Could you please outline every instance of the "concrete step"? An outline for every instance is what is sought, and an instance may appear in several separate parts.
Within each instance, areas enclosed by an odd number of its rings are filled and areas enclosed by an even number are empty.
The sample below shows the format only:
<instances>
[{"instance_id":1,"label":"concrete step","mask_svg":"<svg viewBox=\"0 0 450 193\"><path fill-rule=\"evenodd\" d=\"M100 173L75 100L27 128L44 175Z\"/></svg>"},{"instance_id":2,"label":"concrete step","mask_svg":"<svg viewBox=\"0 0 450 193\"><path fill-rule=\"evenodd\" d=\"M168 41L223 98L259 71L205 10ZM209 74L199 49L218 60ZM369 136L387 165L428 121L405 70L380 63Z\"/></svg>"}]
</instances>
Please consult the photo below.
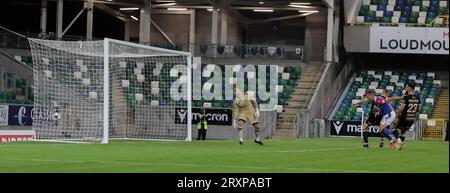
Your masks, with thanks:
<instances>
[{"instance_id":1,"label":"concrete step","mask_svg":"<svg viewBox=\"0 0 450 193\"><path fill-rule=\"evenodd\" d=\"M282 114L278 116L278 122L282 122L286 121L287 122L291 122L295 119L296 115L297 114Z\"/></svg>"},{"instance_id":2,"label":"concrete step","mask_svg":"<svg viewBox=\"0 0 450 193\"><path fill-rule=\"evenodd\" d=\"M321 67L321 65L308 65L305 69L304 71L311 70L319 71Z\"/></svg>"},{"instance_id":3,"label":"concrete step","mask_svg":"<svg viewBox=\"0 0 450 193\"><path fill-rule=\"evenodd\" d=\"M311 100L306 98L300 99L295 98L291 98L290 97L289 102L298 102L303 103L308 102Z\"/></svg>"},{"instance_id":4,"label":"concrete step","mask_svg":"<svg viewBox=\"0 0 450 193\"><path fill-rule=\"evenodd\" d=\"M297 82L303 82L301 81L308 82L316 81L318 78L317 79L318 75L304 75L306 76L302 76L300 79L299 78Z\"/></svg>"},{"instance_id":5,"label":"concrete step","mask_svg":"<svg viewBox=\"0 0 450 193\"><path fill-rule=\"evenodd\" d=\"M291 105L283 107L286 109L296 109L298 111L299 109L303 109L309 105L308 102L304 102L306 103L302 103L297 105Z\"/></svg>"},{"instance_id":6,"label":"concrete step","mask_svg":"<svg viewBox=\"0 0 450 193\"><path fill-rule=\"evenodd\" d=\"M291 94L290 96L293 101L301 101L306 100L310 98L310 96L305 94Z\"/></svg>"},{"instance_id":7,"label":"concrete step","mask_svg":"<svg viewBox=\"0 0 450 193\"><path fill-rule=\"evenodd\" d=\"M305 101L308 101L306 100L302 101L294 101L288 102L286 106L284 107L289 107L296 108L301 107L307 105Z\"/></svg>"},{"instance_id":8,"label":"concrete step","mask_svg":"<svg viewBox=\"0 0 450 193\"><path fill-rule=\"evenodd\" d=\"M293 125L294 119L289 120L285 119L280 119L278 120L279 122L277 124L277 128L284 127L289 127L289 128L293 127L294 123Z\"/></svg>"},{"instance_id":9,"label":"concrete step","mask_svg":"<svg viewBox=\"0 0 450 193\"><path fill-rule=\"evenodd\" d=\"M322 63L311 63L303 70L302 74L297 81L293 91L290 96L286 104L282 113L278 117L278 121L277 128L274 134L274 138L295 138L294 121L296 116L299 110L308 105L311 97L310 95L316 88L315 82L317 81L320 76L319 72L321 67Z\"/></svg>"},{"instance_id":10,"label":"concrete step","mask_svg":"<svg viewBox=\"0 0 450 193\"><path fill-rule=\"evenodd\" d=\"M280 114L287 115L291 115L295 116L297 114L298 110L297 108L295 109L287 109L286 111L286 109Z\"/></svg>"},{"instance_id":11,"label":"concrete step","mask_svg":"<svg viewBox=\"0 0 450 193\"><path fill-rule=\"evenodd\" d=\"M449 111L448 107L449 103L449 89L442 89L440 94L437 98L435 105L433 109L431 118L438 119L449 119Z\"/></svg>"},{"instance_id":12,"label":"concrete step","mask_svg":"<svg viewBox=\"0 0 450 193\"><path fill-rule=\"evenodd\" d=\"M294 88L303 89L315 89L317 85L315 85L312 83L301 83L303 84L299 84Z\"/></svg>"},{"instance_id":13,"label":"concrete step","mask_svg":"<svg viewBox=\"0 0 450 193\"><path fill-rule=\"evenodd\" d=\"M293 129L276 129L274 133L273 138L295 138L295 130Z\"/></svg>"},{"instance_id":14,"label":"concrete step","mask_svg":"<svg viewBox=\"0 0 450 193\"><path fill-rule=\"evenodd\" d=\"M287 121L283 122L280 122L277 126L277 128L294 128L294 123L293 121L289 122L285 122Z\"/></svg>"},{"instance_id":15,"label":"concrete step","mask_svg":"<svg viewBox=\"0 0 450 193\"><path fill-rule=\"evenodd\" d=\"M306 94L306 95L310 93L311 91L311 89L303 88L296 88L296 90L295 88L291 94Z\"/></svg>"}]
</instances>

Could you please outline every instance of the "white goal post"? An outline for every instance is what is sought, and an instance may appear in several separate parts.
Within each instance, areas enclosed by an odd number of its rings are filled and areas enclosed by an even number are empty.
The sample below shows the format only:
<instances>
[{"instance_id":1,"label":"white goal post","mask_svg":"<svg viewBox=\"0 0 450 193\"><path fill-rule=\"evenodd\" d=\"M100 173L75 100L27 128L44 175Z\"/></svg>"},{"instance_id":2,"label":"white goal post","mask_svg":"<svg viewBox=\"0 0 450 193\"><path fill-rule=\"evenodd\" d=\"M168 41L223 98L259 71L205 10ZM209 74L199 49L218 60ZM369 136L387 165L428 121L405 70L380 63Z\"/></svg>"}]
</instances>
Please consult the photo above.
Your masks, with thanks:
<instances>
[{"instance_id":1,"label":"white goal post","mask_svg":"<svg viewBox=\"0 0 450 193\"><path fill-rule=\"evenodd\" d=\"M71 142L96 142L107 143L112 139L147 140L191 140L192 112L192 58L191 53L160 48L106 38L98 41L58 41L35 39L29 39L33 60L34 88L33 128L36 132L36 140Z\"/></svg>"}]
</instances>

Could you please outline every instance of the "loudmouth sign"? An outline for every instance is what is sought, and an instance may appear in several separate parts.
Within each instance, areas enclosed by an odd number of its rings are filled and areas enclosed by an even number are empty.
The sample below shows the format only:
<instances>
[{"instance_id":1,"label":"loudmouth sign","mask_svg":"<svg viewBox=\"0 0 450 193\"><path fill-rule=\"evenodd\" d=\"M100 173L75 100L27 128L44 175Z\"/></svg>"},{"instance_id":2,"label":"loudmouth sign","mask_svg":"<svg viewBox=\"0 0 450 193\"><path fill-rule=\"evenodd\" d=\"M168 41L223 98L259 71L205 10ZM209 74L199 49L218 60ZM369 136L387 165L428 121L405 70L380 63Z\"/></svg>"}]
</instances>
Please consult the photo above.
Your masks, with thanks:
<instances>
[{"instance_id":1,"label":"loudmouth sign","mask_svg":"<svg viewBox=\"0 0 450 193\"><path fill-rule=\"evenodd\" d=\"M362 126L360 121L332 121L331 124L330 135L349 136L360 136L361 134L361 130ZM379 128L376 126L370 126L369 129L369 136L374 137L376 137L380 136L379 132Z\"/></svg>"},{"instance_id":2,"label":"loudmouth sign","mask_svg":"<svg viewBox=\"0 0 450 193\"><path fill-rule=\"evenodd\" d=\"M403 53L426 54L442 54L449 55L449 28L429 28L407 27L370 27L370 52L391 53Z\"/></svg>"},{"instance_id":3,"label":"loudmouth sign","mask_svg":"<svg viewBox=\"0 0 450 193\"><path fill-rule=\"evenodd\" d=\"M208 126L209 125L232 125L232 113L231 109L205 109ZM178 124L186 124L187 122L187 112L186 108L176 108L175 111L175 123ZM193 108L192 111L192 124L197 124L199 120L200 114L200 108Z\"/></svg>"}]
</instances>

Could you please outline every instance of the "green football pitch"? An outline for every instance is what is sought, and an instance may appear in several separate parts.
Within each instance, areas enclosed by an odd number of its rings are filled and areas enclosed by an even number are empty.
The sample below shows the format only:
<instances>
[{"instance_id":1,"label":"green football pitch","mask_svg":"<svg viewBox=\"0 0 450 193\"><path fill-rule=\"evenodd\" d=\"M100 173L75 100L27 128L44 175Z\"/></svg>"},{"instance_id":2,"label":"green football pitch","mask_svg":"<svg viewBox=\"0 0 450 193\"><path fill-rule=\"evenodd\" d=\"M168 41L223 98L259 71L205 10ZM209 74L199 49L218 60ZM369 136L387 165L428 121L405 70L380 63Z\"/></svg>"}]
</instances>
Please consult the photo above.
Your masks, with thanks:
<instances>
[{"instance_id":1,"label":"green football pitch","mask_svg":"<svg viewBox=\"0 0 450 193\"><path fill-rule=\"evenodd\" d=\"M288 172L360 172L364 173L373 172L449 172L449 142L437 141L407 141L403 151L392 151L387 147L380 149L375 138L371 139L371 147L363 150L359 138L324 138L322 139L288 140L274 139L266 141L264 146L260 146L248 140L243 146L238 146L235 141L225 140L218 140L185 142L113 141L108 144L75 144L31 142L0 143L0 172L271 172L283 173Z\"/></svg>"}]
</instances>

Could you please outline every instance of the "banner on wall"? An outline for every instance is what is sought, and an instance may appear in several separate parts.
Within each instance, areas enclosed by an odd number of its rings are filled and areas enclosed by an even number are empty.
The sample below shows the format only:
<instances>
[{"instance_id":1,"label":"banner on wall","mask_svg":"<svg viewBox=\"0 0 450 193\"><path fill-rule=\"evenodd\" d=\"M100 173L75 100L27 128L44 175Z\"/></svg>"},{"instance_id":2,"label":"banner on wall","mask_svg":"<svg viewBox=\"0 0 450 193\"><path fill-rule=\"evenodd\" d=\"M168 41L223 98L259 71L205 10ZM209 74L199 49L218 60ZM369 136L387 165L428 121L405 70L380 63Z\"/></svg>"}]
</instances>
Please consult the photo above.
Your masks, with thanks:
<instances>
[{"instance_id":1,"label":"banner on wall","mask_svg":"<svg viewBox=\"0 0 450 193\"><path fill-rule=\"evenodd\" d=\"M11 105L10 104L8 111L8 125L15 126L31 126L33 121L31 116L33 107L31 106Z\"/></svg>"},{"instance_id":2,"label":"banner on wall","mask_svg":"<svg viewBox=\"0 0 450 193\"><path fill-rule=\"evenodd\" d=\"M400 27L370 27L370 52L389 53L401 53L424 54L442 54L449 55L449 29L447 28Z\"/></svg>"},{"instance_id":3,"label":"banner on wall","mask_svg":"<svg viewBox=\"0 0 450 193\"><path fill-rule=\"evenodd\" d=\"M335 121L331 121L331 124L330 135L349 136L361 136L361 121L343 121L333 120ZM376 126L370 126L369 129L369 136L372 137L378 137L380 136L378 127Z\"/></svg>"},{"instance_id":4,"label":"banner on wall","mask_svg":"<svg viewBox=\"0 0 450 193\"><path fill-rule=\"evenodd\" d=\"M8 124L8 105L0 105L0 126L7 126Z\"/></svg>"},{"instance_id":5,"label":"banner on wall","mask_svg":"<svg viewBox=\"0 0 450 193\"><path fill-rule=\"evenodd\" d=\"M34 139L35 139L35 131L33 130L0 130L0 143L12 142L31 141Z\"/></svg>"},{"instance_id":6,"label":"banner on wall","mask_svg":"<svg viewBox=\"0 0 450 193\"><path fill-rule=\"evenodd\" d=\"M230 109L206 109L205 111L208 125L232 125L232 110ZM186 124L187 122L187 112L186 108L176 108L175 111L175 123L178 124ZM192 124L197 124L199 120L200 114L200 108L192 108Z\"/></svg>"}]
</instances>

